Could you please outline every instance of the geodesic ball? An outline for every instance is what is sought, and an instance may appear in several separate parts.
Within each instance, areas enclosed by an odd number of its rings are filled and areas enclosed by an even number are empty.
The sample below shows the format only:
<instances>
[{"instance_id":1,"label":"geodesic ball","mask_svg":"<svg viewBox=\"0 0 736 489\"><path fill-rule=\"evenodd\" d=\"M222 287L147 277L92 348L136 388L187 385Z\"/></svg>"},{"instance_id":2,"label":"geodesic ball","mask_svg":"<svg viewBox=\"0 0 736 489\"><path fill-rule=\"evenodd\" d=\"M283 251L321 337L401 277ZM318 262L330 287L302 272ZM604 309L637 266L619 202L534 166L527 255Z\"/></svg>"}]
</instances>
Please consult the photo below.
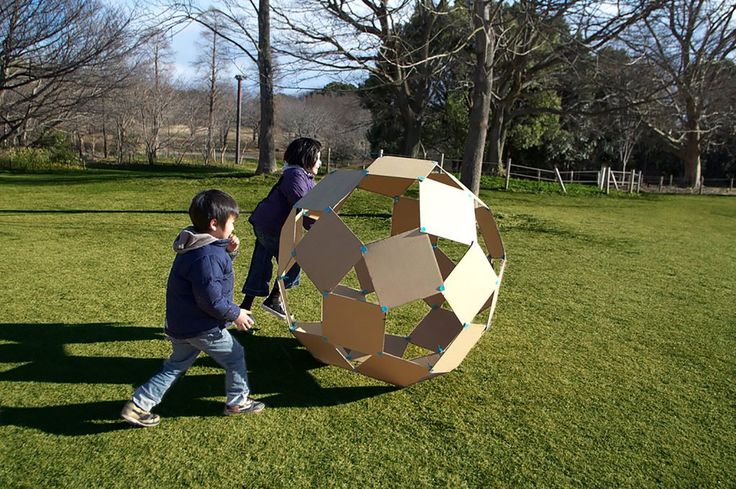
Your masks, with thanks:
<instances>
[{"instance_id":1,"label":"geodesic ball","mask_svg":"<svg viewBox=\"0 0 736 489\"><path fill-rule=\"evenodd\" d=\"M288 296L283 283L283 274L297 262L321 294L322 318L317 322L300 322L298 317L289 322L290 330L302 345L319 361L400 386L405 386L449 372L458 366L490 325L506 261L503 245L493 216L489 208L453 176L431 161L393 157L381 157L364 170L343 169L330 173L303 198L296 203L281 232L278 262L279 281L287 317L291 318ZM362 242L340 216L340 209L356 188L392 199L391 234L376 241ZM410 324L401 335L387 330L386 326L405 305L420 302L426 310L418 324ZM303 233L302 222L305 216L317 218L309 232ZM458 256L453 260L442 250L451 246ZM484 323L476 322L480 314L489 315Z\"/></svg>"}]
</instances>

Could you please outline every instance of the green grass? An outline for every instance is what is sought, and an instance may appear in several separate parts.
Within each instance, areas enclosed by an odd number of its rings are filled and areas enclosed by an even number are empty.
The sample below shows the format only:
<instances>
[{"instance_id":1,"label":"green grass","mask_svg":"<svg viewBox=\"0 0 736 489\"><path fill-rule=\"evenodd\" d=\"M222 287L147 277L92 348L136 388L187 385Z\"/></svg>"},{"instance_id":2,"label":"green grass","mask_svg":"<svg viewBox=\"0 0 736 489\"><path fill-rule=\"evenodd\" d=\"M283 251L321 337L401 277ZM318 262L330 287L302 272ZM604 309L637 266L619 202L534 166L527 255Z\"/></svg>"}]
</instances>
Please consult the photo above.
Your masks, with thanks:
<instances>
[{"instance_id":1,"label":"green grass","mask_svg":"<svg viewBox=\"0 0 736 489\"><path fill-rule=\"evenodd\" d=\"M255 310L261 329L256 335L237 335L245 346L254 395L270 406L262 416L233 419L221 416L224 375L211 360L202 357L156 410L164 419L157 429L128 429L116 416L132 389L153 374L169 351L161 332L165 281L172 259L171 240L188 221L185 209L196 191L217 186L233 194L246 211L265 195L275 178L252 175L252 168L225 173L158 168L0 175L0 305L0 487L509 487L524 486L679 487L736 485L736 309L736 200L722 197L672 196L613 198L596 195L563 196L552 193L481 191L498 219L509 258L494 324L455 372L403 390L313 361L280 323ZM341 212L360 236L368 239L386 228L387 201L359 193ZM234 265L238 282L244 279L253 238L244 214L236 227L244 248ZM320 307L309 282L292 294L300 313L318 316Z\"/></svg>"}]
</instances>

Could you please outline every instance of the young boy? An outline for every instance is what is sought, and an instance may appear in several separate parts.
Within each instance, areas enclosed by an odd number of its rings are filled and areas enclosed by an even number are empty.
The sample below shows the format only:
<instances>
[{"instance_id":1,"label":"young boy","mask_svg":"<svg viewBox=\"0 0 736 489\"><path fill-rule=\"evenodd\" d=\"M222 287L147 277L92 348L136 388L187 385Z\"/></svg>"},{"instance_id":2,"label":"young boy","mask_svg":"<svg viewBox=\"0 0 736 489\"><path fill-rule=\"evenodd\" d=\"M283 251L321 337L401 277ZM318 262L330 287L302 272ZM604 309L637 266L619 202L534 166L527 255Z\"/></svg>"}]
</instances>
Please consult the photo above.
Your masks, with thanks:
<instances>
[{"instance_id":1,"label":"young boy","mask_svg":"<svg viewBox=\"0 0 736 489\"><path fill-rule=\"evenodd\" d=\"M321 165L321 143L315 139L303 137L293 140L288 146L283 157L286 163L281 177L268 194L256 207L249 220L253 227L256 240L247 277L242 290L244 297L240 307L250 310L255 297L267 297L261 305L264 310L283 320L286 316L281 299L277 281L273 285L269 292L270 281L272 276L272 259L278 257L280 232L294 204L310 191L315 185L314 178ZM285 273L284 283L286 290L299 284L300 269L299 265L295 265ZM314 221L306 217L303 224L308 230Z\"/></svg>"},{"instance_id":2,"label":"young boy","mask_svg":"<svg viewBox=\"0 0 736 489\"><path fill-rule=\"evenodd\" d=\"M166 295L166 318L165 331L172 344L172 353L161 370L136 390L121 412L121 417L134 426L145 427L157 426L161 417L150 412L161 400L173 383L191 367L200 352L205 352L226 370L226 401L224 414L259 413L265 408L264 404L249 397L249 389L243 348L225 328L232 322L238 330L246 331L255 325L248 312L233 302L234 275L231 262L239 247L239 240L233 233L235 220L239 214L237 203L230 195L219 190L207 190L196 195L191 202L189 213L193 226L181 230L173 245L176 255L169 276Z\"/></svg>"}]
</instances>

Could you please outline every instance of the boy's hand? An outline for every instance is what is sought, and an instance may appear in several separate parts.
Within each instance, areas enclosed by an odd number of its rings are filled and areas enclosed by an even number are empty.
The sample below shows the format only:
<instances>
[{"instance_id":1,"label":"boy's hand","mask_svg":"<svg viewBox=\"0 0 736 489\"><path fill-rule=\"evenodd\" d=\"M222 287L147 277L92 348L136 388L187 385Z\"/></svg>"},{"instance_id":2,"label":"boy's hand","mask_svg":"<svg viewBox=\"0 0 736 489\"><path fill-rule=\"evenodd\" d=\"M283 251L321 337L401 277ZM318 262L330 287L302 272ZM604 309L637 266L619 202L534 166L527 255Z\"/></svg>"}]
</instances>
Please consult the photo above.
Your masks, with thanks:
<instances>
[{"instance_id":1,"label":"boy's hand","mask_svg":"<svg viewBox=\"0 0 736 489\"><path fill-rule=\"evenodd\" d=\"M232 234L229 239L230 239L230 242L226 248L227 251L231 253L235 252L239 249L240 241L238 237L234 234Z\"/></svg>"},{"instance_id":2,"label":"boy's hand","mask_svg":"<svg viewBox=\"0 0 736 489\"><path fill-rule=\"evenodd\" d=\"M243 331L247 331L255 326L255 322L250 315L250 311L244 309L240 309L240 313L237 319L233 322L238 330Z\"/></svg>"}]
</instances>

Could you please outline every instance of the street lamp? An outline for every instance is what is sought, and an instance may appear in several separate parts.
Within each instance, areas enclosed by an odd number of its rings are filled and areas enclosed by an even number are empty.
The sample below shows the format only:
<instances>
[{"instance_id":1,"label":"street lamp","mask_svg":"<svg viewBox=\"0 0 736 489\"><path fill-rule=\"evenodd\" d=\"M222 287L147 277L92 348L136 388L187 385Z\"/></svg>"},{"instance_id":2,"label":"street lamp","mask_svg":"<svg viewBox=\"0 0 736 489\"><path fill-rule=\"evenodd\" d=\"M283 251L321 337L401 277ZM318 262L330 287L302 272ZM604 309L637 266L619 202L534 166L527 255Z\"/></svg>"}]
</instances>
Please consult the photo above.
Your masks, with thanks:
<instances>
[{"instance_id":1,"label":"street lamp","mask_svg":"<svg viewBox=\"0 0 736 489\"><path fill-rule=\"evenodd\" d=\"M235 75L235 79L237 80L237 89L236 112L236 139L235 146L236 144L235 155L235 165L240 164L240 150L241 146L240 142L241 130L241 109L242 87L242 82L245 76L239 75Z\"/></svg>"}]
</instances>

